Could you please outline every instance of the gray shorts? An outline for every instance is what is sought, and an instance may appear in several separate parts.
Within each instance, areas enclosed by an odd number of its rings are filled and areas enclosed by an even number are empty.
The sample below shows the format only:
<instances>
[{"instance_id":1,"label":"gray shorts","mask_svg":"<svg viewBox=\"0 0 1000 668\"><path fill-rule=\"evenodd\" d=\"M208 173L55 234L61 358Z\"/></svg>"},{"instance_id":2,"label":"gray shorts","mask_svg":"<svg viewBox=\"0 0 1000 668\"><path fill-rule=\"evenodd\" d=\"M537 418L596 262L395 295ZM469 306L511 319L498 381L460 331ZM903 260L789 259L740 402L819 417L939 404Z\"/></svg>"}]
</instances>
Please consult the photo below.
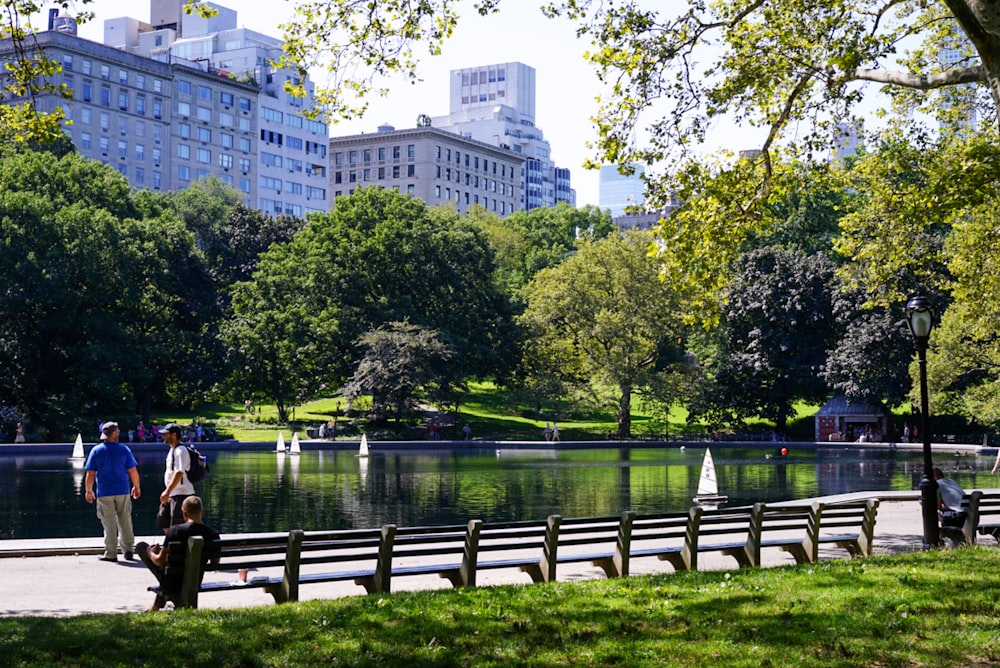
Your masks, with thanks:
<instances>
[{"instance_id":1,"label":"gray shorts","mask_svg":"<svg viewBox=\"0 0 1000 668\"><path fill-rule=\"evenodd\" d=\"M165 530L174 525L185 523L182 510L182 505L184 501L189 495L176 495L170 497L170 501L160 503L156 518L156 527Z\"/></svg>"}]
</instances>

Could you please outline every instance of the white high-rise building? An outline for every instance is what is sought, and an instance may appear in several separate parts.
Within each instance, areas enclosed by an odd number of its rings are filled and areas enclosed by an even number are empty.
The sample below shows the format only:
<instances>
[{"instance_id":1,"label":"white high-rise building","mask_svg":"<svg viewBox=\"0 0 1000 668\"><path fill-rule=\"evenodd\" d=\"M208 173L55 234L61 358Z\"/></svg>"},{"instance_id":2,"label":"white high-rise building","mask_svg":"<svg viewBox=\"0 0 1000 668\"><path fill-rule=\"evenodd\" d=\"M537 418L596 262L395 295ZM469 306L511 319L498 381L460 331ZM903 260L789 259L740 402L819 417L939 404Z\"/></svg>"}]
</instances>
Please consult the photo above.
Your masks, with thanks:
<instances>
[{"instance_id":1,"label":"white high-rise building","mask_svg":"<svg viewBox=\"0 0 1000 668\"><path fill-rule=\"evenodd\" d=\"M434 127L458 133L464 137L512 151L525 159L522 169L522 205L525 210L543 206L552 206L561 201L576 205L576 194L572 188L570 170L556 166L551 157L551 146L535 123L535 70L523 63L512 62L453 70L450 74L450 112L448 116L436 117L432 121Z\"/></svg>"}]
</instances>

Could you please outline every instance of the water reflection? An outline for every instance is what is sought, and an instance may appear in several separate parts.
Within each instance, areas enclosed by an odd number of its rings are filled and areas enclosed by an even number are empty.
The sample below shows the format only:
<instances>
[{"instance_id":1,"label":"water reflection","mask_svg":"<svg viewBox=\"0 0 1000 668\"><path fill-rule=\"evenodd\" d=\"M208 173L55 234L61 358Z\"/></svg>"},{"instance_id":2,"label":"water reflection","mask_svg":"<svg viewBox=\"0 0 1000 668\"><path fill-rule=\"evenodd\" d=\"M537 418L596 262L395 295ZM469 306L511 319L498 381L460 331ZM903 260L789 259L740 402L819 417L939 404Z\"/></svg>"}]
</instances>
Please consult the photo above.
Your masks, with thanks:
<instances>
[{"instance_id":1,"label":"water reflection","mask_svg":"<svg viewBox=\"0 0 1000 668\"><path fill-rule=\"evenodd\" d=\"M617 448L573 451L496 449L373 452L367 459L348 451L305 451L296 456L267 452L208 452L212 473L198 488L207 503L209 521L225 533L370 527L389 522L405 525L452 524L479 517L487 521L533 519L559 512L565 516L614 515L628 509L646 513L687 509L696 490L703 453L702 448ZM731 505L779 501L866 490L912 490L923 474L920 452L840 449L792 450L785 458L754 448L713 448L721 492L729 495ZM0 538L97 536L101 531L92 506L83 502L83 463L56 456L0 457ZM134 505L135 530L141 535L155 535L154 516L162 484L163 452L136 452L144 494ZM994 458L950 457L939 464L966 489L993 487L996 479L988 475Z\"/></svg>"}]
</instances>

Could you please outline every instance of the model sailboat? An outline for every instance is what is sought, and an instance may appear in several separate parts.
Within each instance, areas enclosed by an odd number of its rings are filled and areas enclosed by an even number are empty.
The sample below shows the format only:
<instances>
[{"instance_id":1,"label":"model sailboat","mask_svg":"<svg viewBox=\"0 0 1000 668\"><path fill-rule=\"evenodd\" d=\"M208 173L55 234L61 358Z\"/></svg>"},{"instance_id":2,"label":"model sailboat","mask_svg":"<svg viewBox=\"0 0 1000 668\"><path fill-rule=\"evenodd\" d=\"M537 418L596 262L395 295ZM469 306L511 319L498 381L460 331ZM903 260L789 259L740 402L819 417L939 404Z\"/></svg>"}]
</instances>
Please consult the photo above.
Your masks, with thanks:
<instances>
[{"instance_id":1,"label":"model sailboat","mask_svg":"<svg viewBox=\"0 0 1000 668\"><path fill-rule=\"evenodd\" d=\"M717 505L727 501L728 497L724 495L720 495L718 489L718 481L716 475L715 466L709 449L706 449L698 489L695 497L693 498L694 502L700 505Z\"/></svg>"},{"instance_id":2,"label":"model sailboat","mask_svg":"<svg viewBox=\"0 0 1000 668\"><path fill-rule=\"evenodd\" d=\"M361 458L365 458L369 457L369 447L366 435L362 434L358 452L357 456Z\"/></svg>"}]
</instances>

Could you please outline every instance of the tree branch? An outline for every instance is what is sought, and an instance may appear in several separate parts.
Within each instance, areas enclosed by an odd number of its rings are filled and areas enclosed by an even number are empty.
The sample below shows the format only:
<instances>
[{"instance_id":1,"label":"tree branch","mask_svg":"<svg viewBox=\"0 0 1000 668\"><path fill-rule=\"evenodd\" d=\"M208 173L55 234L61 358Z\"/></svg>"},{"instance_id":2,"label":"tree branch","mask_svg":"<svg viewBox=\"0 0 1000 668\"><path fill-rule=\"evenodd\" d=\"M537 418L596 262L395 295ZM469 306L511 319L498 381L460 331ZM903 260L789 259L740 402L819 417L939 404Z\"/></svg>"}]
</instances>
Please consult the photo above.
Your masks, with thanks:
<instances>
[{"instance_id":1,"label":"tree branch","mask_svg":"<svg viewBox=\"0 0 1000 668\"><path fill-rule=\"evenodd\" d=\"M933 74L912 74L904 72L868 69L857 69L852 72L846 73L841 77L841 81L861 80L882 83L919 90L928 90L968 83L981 83L986 81L986 69L981 66L970 66Z\"/></svg>"}]
</instances>

